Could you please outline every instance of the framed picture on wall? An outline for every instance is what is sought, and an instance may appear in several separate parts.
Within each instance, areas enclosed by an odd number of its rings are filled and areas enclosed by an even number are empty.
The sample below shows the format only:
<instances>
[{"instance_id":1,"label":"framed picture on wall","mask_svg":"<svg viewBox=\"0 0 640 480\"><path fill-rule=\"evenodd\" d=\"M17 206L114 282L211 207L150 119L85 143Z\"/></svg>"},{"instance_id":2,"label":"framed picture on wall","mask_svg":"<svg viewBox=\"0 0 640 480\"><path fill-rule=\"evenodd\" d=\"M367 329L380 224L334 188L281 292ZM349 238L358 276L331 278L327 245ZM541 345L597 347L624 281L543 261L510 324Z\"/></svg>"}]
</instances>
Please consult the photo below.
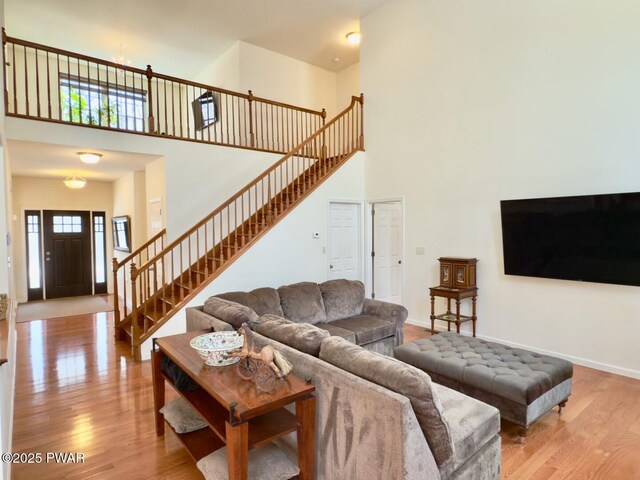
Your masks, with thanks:
<instances>
[{"instance_id":1,"label":"framed picture on wall","mask_svg":"<svg viewBox=\"0 0 640 480\"><path fill-rule=\"evenodd\" d=\"M115 250L126 252L131 252L131 248L130 221L129 216L123 216L112 217L113 245Z\"/></svg>"}]
</instances>

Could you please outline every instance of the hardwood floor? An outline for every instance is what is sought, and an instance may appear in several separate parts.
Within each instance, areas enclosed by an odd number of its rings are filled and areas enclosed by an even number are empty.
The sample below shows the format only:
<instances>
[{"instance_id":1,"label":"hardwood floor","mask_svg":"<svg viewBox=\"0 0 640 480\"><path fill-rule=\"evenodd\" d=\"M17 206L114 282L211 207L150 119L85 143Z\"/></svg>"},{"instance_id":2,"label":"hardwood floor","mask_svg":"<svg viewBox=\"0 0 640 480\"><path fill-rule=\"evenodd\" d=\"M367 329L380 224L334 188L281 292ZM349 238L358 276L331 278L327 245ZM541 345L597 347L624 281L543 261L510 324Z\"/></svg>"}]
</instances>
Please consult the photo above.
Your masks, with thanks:
<instances>
[{"instance_id":1,"label":"hardwood floor","mask_svg":"<svg viewBox=\"0 0 640 480\"><path fill-rule=\"evenodd\" d=\"M111 312L18 324L18 352L13 452L83 452L85 463L13 465L13 479L173 479L202 478L190 457L171 433L155 437L150 362L135 363L130 360L125 347L113 342L113 320ZM516 426L503 423L502 478L507 479L640 479L640 381L576 366L573 393L561 417L555 411L548 413L530 429L526 443L519 445ZM405 340L410 341L427 335L421 327L406 325Z\"/></svg>"}]
</instances>

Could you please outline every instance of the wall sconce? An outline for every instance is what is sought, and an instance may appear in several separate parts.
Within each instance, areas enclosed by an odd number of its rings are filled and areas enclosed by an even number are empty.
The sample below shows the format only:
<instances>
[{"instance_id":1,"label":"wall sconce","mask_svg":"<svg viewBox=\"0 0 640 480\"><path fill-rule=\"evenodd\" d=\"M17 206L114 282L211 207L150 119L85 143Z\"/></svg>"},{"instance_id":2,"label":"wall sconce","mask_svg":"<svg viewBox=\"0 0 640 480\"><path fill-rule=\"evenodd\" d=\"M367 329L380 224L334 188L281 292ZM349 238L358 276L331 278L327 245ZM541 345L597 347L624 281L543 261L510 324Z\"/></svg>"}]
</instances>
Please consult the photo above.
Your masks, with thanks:
<instances>
[{"instance_id":1,"label":"wall sconce","mask_svg":"<svg viewBox=\"0 0 640 480\"><path fill-rule=\"evenodd\" d=\"M87 182L84 178L78 177L74 175L74 176L67 177L63 182L65 186L73 190L76 190L84 188Z\"/></svg>"}]
</instances>

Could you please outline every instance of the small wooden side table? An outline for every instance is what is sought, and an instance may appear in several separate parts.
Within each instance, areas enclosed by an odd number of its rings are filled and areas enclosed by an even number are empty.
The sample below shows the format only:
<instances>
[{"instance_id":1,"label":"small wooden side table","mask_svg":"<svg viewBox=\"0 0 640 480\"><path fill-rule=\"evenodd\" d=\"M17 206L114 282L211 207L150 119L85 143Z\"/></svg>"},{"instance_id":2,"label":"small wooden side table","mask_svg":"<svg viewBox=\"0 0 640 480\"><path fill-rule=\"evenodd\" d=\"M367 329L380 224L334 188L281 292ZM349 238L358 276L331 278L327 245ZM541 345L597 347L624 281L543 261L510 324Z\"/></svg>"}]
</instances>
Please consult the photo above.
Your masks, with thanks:
<instances>
[{"instance_id":1,"label":"small wooden side table","mask_svg":"<svg viewBox=\"0 0 640 480\"><path fill-rule=\"evenodd\" d=\"M235 373L235 366L208 367L189 344L190 340L205 331L195 331L156 339L152 353L153 386L156 433L159 437L164 434L165 422L160 410L165 403L165 382L176 388L173 381L161 368L161 359L166 355L202 388L195 391L183 392L176 389L206 421L210 427L183 434L174 432L196 462L205 456L223 446L227 446L228 475L230 480L248 480L248 450L260 446L289 433L297 432L299 475L299 480L313 480L315 476L315 414L316 408L313 384L291 374L271 392L259 392L253 383L242 379ZM295 414L288 411L285 406L295 402Z\"/></svg>"},{"instance_id":2,"label":"small wooden side table","mask_svg":"<svg viewBox=\"0 0 640 480\"><path fill-rule=\"evenodd\" d=\"M476 337L476 306L478 287L460 288L451 288L438 286L430 288L431 304L431 313L430 317L431 323L431 333L435 335L435 319L440 320L447 321L448 331L451 331L451 323L455 323L456 327L456 332L460 334L460 325L465 322L472 321L473 337ZM446 313L439 315L435 315L435 297L443 297L447 299L447 309ZM462 299L472 298L472 316L460 315L460 304ZM451 310L451 302L452 298L456 303L456 311L454 315Z\"/></svg>"}]
</instances>

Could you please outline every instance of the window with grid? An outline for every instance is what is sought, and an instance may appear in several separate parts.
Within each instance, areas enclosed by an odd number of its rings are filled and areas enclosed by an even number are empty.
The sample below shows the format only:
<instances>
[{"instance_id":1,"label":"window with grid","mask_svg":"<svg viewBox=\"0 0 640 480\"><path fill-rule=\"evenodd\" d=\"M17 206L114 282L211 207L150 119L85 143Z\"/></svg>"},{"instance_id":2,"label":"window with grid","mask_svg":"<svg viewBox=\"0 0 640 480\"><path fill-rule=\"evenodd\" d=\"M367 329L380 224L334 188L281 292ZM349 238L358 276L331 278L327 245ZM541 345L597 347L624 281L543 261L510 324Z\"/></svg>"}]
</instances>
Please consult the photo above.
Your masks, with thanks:
<instances>
[{"instance_id":1,"label":"window with grid","mask_svg":"<svg viewBox=\"0 0 640 480\"><path fill-rule=\"evenodd\" d=\"M28 266L28 289L38 289L42 288L41 279L40 242L40 216L33 214L27 214L27 244Z\"/></svg>"},{"instance_id":2,"label":"window with grid","mask_svg":"<svg viewBox=\"0 0 640 480\"><path fill-rule=\"evenodd\" d=\"M64 216L53 216L53 229L54 233L82 233L82 220L80 216L70 216L66 215Z\"/></svg>"},{"instance_id":3,"label":"window with grid","mask_svg":"<svg viewBox=\"0 0 640 480\"><path fill-rule=\"evenodd\" d=\"M95 264L95 283L100 284L106 282L106 248L105 225L105 217L103 212L99 214L94 214L94 242Z\"/></svg>"},{"instance_id":4,"label":"window with grid","mask_svg":"<svg viewBox=\"0 0 640 480\"><path fill-rule=\"evenodd\" d=\"M60 94L62 117L64 121L136 131L144 131L144 107L147 93L143 90L105 82L90 81L76 76L60 74Z\"/></svg>"}]
</instances>

